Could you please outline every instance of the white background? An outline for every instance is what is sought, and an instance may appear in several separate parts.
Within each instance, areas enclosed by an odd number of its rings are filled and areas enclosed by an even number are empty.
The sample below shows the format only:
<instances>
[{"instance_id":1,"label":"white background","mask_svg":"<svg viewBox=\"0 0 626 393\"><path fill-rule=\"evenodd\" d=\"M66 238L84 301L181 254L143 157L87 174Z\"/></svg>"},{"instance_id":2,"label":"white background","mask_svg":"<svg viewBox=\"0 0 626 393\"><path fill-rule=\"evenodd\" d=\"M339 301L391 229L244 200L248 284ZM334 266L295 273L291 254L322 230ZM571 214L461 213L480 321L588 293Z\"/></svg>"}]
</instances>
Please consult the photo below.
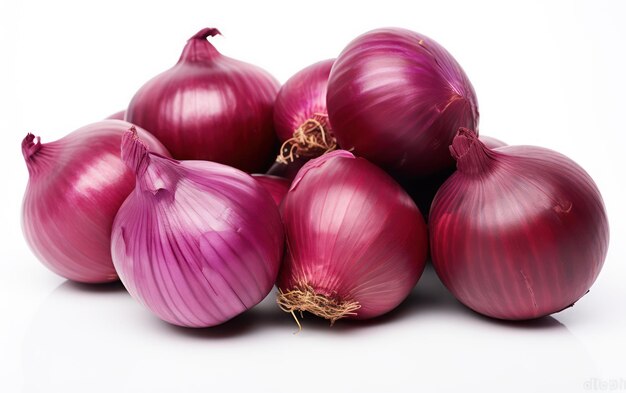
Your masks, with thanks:
<instances>
[{"instance_id":1,"label":"white background","mask_svg":"<svg viewBox=\"0 0 626 393\"><path fill-rule=\"evenodd\" d=\"M530 1L510 2L428 1L260 1L244 3L239 1L93 2L1 0L0 13L0 128L3 189L0 194L0 392L132 392L139 391L266 392L360 392L561 391L626 391L626 297L624 177L626 92L626 3L618 1ZM233 321L215 329L189 330L172 327L156 319L130 298L120 285L93 287L67 282L46 270L28 250L20 230L20 204L28 175L20 153L20 142L27 132L35 132L45 143L125 107L135 90L151 77L175 63L188 37L204 26L218 27L224 35L212 40L221 53L265 67L282 82L299 69L315 61L335 56L353 37L375 27L402 26L430 36L446 47L464 68L476 88L481 112L481 132L514 144L534 144L558 150L581 164L595 179L604 196L611 225L611 243L605 267L590 293L571 309L533 323L511 324L488 320L466 310L444 290L431 270L427 271L412 295L398 310L379 320L363 323L339 323L332 328L310 318L303 320L304 330L296 336L292 317L279 311L271 299Z\"/></svg>"}]
</instances>

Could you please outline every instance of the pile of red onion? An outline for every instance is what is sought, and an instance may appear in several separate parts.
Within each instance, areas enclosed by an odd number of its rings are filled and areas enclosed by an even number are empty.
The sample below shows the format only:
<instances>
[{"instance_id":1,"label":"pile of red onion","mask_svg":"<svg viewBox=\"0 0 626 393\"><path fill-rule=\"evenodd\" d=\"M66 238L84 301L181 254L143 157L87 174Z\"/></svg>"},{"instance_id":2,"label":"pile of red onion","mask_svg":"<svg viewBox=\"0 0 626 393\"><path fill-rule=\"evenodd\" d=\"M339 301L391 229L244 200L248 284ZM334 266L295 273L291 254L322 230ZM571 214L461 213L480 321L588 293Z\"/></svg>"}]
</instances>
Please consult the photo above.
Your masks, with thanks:
<instances>
[{"instance_id":1,"label":"pile of red onion","mask_svg":"<svg viewBox=\"0 0 626 393\"><path fill-rule=\"evenodd\" d=\"M21 145L29 176L23 207L23 233L37 258L52 271L72 281L102 283L120 279L131 296L162 320L184 327L208 327L224 323L258 304L276 287L277 307L297 319L306 312L328 320L332 324L341 319L368 320L392 311L408 297L424 270L428 254L441 281L460 302L480 314L504 320L529 320L565 310L587 293L602 269L609 243L608 221L600 192L590 176L572 160L552 150L531 146L509 146L497 139L478 135L478 102L471 82L455 58L432 38L405 29L387 28L367 32L349 43L337 57L304 66L281 86L269 73L256 66L222 55L208 40L220 31L205 27L188 40L176 65L143 84L125 109L47 144L28 132Z\"/></svg>"}]
</instances>

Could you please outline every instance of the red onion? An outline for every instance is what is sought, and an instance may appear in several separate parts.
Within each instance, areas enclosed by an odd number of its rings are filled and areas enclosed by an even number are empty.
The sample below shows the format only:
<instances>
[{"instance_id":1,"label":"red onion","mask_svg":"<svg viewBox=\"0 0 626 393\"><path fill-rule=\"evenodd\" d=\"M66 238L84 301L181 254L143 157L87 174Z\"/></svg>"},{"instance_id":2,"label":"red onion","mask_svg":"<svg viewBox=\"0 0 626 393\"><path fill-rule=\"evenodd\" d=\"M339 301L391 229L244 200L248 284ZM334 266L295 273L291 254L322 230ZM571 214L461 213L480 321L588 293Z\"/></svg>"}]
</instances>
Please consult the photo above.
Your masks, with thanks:
<instances>
[{"instance_id":1,"label":"red onion","mask_svg":"<svg viewBox=\"0 0 626 393\"><path fill-rule=\"evenodd\" d=\"M176 325L191 327L203 327L216 325L228 320L259 303L270 291L276 279L284 245L283 231L279 212L273 200L258 182L244 172L221 164L204 161L178 161L149 153L135 133L129 131L122 140L122 159L137 175L135 189L120 208L113 225L111 247L115 268L129 293L162 319Z\"/></svg>"},{"instance_id":2,"label":"red onion","mask_svg":"<svg viewBox=\"0 0 626 393\"><path fill-rule=\"evenodd\" d=\"M290 180L281 177L264 174L251 174L270 194L277 205L280 205L284 197L288 191L290 184Z\"/></svg>"},{"instance_id":3,"label":"red onion","mask_svg":"<svg viewBox=\"0 0 626 393\"><path fill-rule=\"evenodd\" d=\"M274 104L274 124L278 137L283 144L277 161L287 164L296 157L316 157L337 147L327 115L326 102L328 79L334 59L327 59L306 67L291 77L280 89Z\"/></svg>"},{"instance_id":4,"label":"red onion","mask_svg":"<svg viewBox=\"0 0 626 393\"><path fill-rule=\"evenodd\" d=\"M477 128L479 117L474 89L466 75L454 58L441 46L432 39L411 31L397 28L386 28L368 32L358 37L347 46L336 60L329 77L327 102L329 118L339 145L346 150L354 149L355 154L366 158L391 172L408 177L433 175L453 166L453 161L448 152L448 147L459 127Z\"/></svg>"},{"instance_id":5,"label":"red onion","mask_svg":"<svg viewBox=\"0 0 626 393\"><path fill-rule=\"evenodd\" d=\"M119 147L122 135L131 125L120 120L104 120L81 128L57 141L41 144L39 138L29 133L22 142L22 151L29 173L29 179L23 202L23 228L25 237L31 248L40 261L55 273L71 280L89 283L99 283L117 280L117 276L112 263L110 249L110 234L114 217L122 203L132 190L135 182L133 173L126 168L119 156ZM166 149L152 135L140 129L139 133L150 149L161 154L168 154Z\"/></svg>"},{"instance_id":6,"label":"red onion","mask_svg":"<svg viewBox=\"0 0 626 393\"><path fill-rule=\"evenodd\" d=\"M485 146L472 131L461 129L451 145L451 153L457 161L457 170L441 187L433 202L430 218L430 239L433 264L443 283L462 303L481 314L500 319L521 320L535 318L557 312L571 305L586 293L600 272L607 252L609 235L608 223L601 195L590 176L572 160L554 151L532 146L506 146L494 150Z\"/></svg>"},{"instance_id":7,"label":"red onion","mask_svg":"<svg viewBox=\"0 0 626 393\"><path fill-rule=\"evenodd\" d=\"M285 312L306 311L333 321L344 317L362 319L376 317L393 309L408 296L423 271L427 250L426 226L419 211L411 199L390 176L363 158L355 158L350 152L338 150L309 161L299 172L282 204L282 215L287 238L287 250L277 283L279 290L278 303Z\"/></svg>"},{"instance_id":8,"label":"red onion","mask_svg":"<svg viewBox=\"0 0 626 393\"><path fill-rule=\"evenodd\" d=\"M250 172L262 172L271 162L275 139L272 122L272 106L280 84L265 71L255 66L223 56L207 41L207 37L219 34L217 29L205 28L189 39L177 64L148 82L136 93L126 112L126 120L142 127L153 133L169 150L174 158L208 160L225 164Z\"/></svg>"},{"instance_id":9,"label":"red onion","mask_svg":"<svg viewBox=\"0 0 626 393\"><path fill-rule=\"evenodd\" d=\"M124 120L126 111L124 110L122 110L112 114L105 119L107 119Z\"/></svg>"}]
</instances>

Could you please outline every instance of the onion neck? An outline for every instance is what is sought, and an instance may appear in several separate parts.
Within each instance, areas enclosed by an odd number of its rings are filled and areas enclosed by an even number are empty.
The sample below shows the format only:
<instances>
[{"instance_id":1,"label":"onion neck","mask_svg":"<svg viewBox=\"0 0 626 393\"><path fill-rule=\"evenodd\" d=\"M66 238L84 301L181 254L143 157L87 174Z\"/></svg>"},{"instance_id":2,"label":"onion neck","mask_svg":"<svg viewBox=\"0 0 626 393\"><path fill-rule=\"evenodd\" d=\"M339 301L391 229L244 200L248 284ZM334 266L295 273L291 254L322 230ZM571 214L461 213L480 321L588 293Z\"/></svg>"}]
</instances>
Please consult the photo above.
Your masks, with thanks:
<instances>
[{"instance_id":1,"label":"onion neck","mask_svg":"<svg viewBox=\"0 0 626 393\"><path fill-rule=\"evenodd\" d=\"M150 158L148 149L144 142L139 139L136 128L133 126L123 134L121 145L121 157L123 162L135 173L137 177L141 177L146 170L150 163Z\"/></svg>"},{"instance_id":2,"label":"onion neck","mask_svg":"<svg viewBox=\"0 0 626 393\"><path fill-rule=\"evenodd\" d=\"M204 28L189 39L179 59L179 63L204 63L212 60L221 55L217 50L206 38L211 37L221 34L217 28Z\"/></svg>"},{"instance_id":3,"label":"onion neck","mask_svg":"<svg viewBox=\"0 0 626 393\"><path fill-rule=\"evenodd\" d=\"M33 176L44 171L52 166L51 162L55 161L50 159L54 157L59 149L54 143L44 145L40 143L40 138L29 132L22 142L22 153L30 176Z\"/></svg>"},{"instance_id":4,"label":"onion neck","mask_svg":"<svg viewBox=\"0 0 626 393\"><path fill-rule=\"evenodd\" d=\"M449 150L457 163L457 170L462 173L469 175L479 175L488 171L492 168L495 163L497 153L485 146L483 142L479 140L477 133L466 128L460 128L454 138Z\"/></svg>"},{"instance_id":5,"label":"onion neck","mask_svg":"<svg viewBox=\"0 0 626 393\"><path fill-rule=\"evenodd\" d=\"M136 128L133 126L122 136L121 151L121 157L126 166L134 172L137 178L137 186L143 191L148 191L155 195L164 190L173 192L181 176L180 172L176 169L180 162L149 152L144 142L139 139Z\"/></svg>"},{"instance_id":6,"label":"onion neck","mask_svg":"<svg viewBox=\"0 0 626 393\"><path fill-rule=\"evenodd\" d=\"M165 194L172 196L174 195L177 185L182 177L181 172L177 170L178 162L164 157L155 156L146 170L142 175L137 177L137 184L142 191L147 191L156 196L161 196Z\"/></svg>"}]
</instances>

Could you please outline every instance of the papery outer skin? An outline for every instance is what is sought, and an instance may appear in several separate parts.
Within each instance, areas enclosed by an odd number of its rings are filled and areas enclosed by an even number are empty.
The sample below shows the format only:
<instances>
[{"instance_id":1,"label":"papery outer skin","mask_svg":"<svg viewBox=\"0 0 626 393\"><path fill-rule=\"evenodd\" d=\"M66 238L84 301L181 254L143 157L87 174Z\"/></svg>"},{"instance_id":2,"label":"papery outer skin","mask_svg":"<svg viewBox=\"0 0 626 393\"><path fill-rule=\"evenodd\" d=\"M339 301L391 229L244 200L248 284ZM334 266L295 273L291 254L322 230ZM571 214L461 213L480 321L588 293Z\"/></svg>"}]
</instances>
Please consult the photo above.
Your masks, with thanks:
<instances>
[{"instance_id":1,"label":"papery outer skin","mask_svg":"<svg viewBox=\"0 0 626 393\"><path fill-rule=\"evenodd\" d=\"M252 174L252 177L256 180L269 192L276 204L276 205L280 205L290 186L291 182L287 179L276 176L269 175L265 174Z\"/></svg>"},{"instance_id":2,"label":"papery outer skin","mask_svg":"<svg viewBox=\"0 0 626 393\"><path fill-rule=\"evenodd\" d=\"M335 137L341 147L367 159L397 176L430 176L454 167L454 163L448 152L448 146L460 126L477 129L479 116L476 96L469 79L456 61L444 48L428 37L408 30L397 28L386 28L371 31L356 38L339 55L330 73L327 99L328 113Z\"/></svg>"},{"instance_id":3,"label":"papery outer skin","mask_svg":"<svg viewBox=\"0 0 626 393\"><path fill-rule=\"evenodd\" d=\"M401 185L413 199L424 216L425 220L428 222L432 202L438 190L445 181L454 173L454 169L450 168L449 170L426 177L414 177L401 179ZM493 149L498 147L507 146L504 142L492 137L481 135L479 138L486 146Z\"/></svg>"},{"instance_id":4,"label":"papery outer skin","mask_svg":"<svg viewBox=\"0 0 626 393\"><path fill-rule=\"evenodd\" d=\"M110 253L110 237L113 220L120 206L134 188L135 176L119 158L121 136L133 125L119 120L104 120L83 127L56 141L42 144L40 149L27 159L30 177L24 196L22 210L22 226L25 238L33 252L44 265L57 274L70 280L87 283L101 283L117 280ZM139 129L139 134L151 150L164 155L169 154L163 145L146 131Z\"/></svg>"},{"instance_id":5,"label":"papery outer skin","mask_svg":"<svg viewBox=\"0 0 626 393\"><path fill-rule=\"evenodd\" d=\"M584 295L598 276L607 252L609 236L608 221L601 196L591 177L569 158L548 149L529 146L507 146L492 150L475 143L489 155L486 163L474 174L458 170L442 185L433 202L429 222L431 253L434 267L442 281L458 300L479 313L499 319L518 320L532 319L557 312L571 305Z\"/></svg>"},{"instance_id":6,"label":"papery outer skin","mask_svg":"<svg viewBox=\"0 0 626 393\"><path fill-rule=\"evenodd\" d=\"M137 299L160 318L172 324L188 327L207 327L223 323L257 304L269 293L275 282L284 246L283 230L278 209L269 194L250 176L236 169L216 163L200 161L175 161L151 155L146 175L138 177L137 186L120 209L114 223L111 247L114 263L121 280L133 298Z\"/></svg>"},{"instance_id":7,"label":"papery outer skin","mask_svg":"<svg viewBox=\"0 0 626 393\"><path fill-rule=\"evenodd\" d=\"M273 158L276 138L273 130L272 107L280 84L265 71L255 66L222 55L207 41L206 36L216 34L216 30L204 29L189 40L178 63L170 69L155 77L139 89L128 106L126 120L140 126L154 134L168 149L174 158L185 160L196 159L214 161L235 167L248 172L262 172L268 168Z\"/></svg>"},{"instance_id":8,"label":"papery outer skin","mask_svg":"<svg viewBox=\"0 0 626 393\"><path fill-rule=\"evenodd\" d=\"M284 142L292 137L295 130L318 113L327 115L326 102L328 79L334 59L328 59L313 64L301 70L288 79L278 92L274 106L274 127L280 141Z\"/></svg>"},{"instance_id":9,"label":"papery outer skin","mask_svg":"<svg viewBox=\"0 0 626 393\"><path fill-rule=\"evenodd\" d=\"M343 150L338 150L309 161L299 172L281 206L287 241L287 249L277 284L282 291L287 291L302 283L308 284L320 294L343 301L357 301L361 306L351 318L366 319L381 315L393 309L408 296L423 271L427 250L427 234L423 218L411 199L392 178L374 165Z\"/></svg>"}]
</instances>

